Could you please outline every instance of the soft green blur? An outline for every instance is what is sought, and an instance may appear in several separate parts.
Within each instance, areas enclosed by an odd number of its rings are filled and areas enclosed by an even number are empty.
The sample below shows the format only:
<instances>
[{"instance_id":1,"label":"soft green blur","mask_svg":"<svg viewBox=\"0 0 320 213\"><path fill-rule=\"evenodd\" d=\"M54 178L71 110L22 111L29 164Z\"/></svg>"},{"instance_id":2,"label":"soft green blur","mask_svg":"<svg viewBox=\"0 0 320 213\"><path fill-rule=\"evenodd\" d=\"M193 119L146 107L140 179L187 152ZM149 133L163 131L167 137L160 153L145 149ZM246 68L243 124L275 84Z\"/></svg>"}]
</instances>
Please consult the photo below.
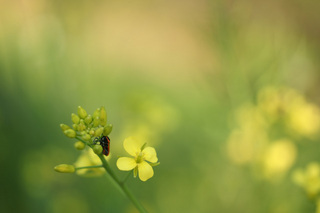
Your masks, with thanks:
<instances>
[{"instance_id":1,"label":"soft green blur","mask_svg":"<svg viewBox=\"0 0 320 213\"><path fill-rule=\"evenodd\" d=\"M320 29L319 1L286 0L258 1L249 0L243 1L176 1L58 1L38 0L22 1L0 0L0 93L1 187L0 212L48 213L137 212L126 196L121 195L107 177L90 178L55 172L53 168L60 164L74 164L81 152L74 148L75 140L65 137L59 126L60 122L71 125L71 113L77 113L77 106L82 105L91 115L97 107L105 106L108 114L108 123L112 123L110 164L119 177L125 177L127 173L117 170L115 164L117 157L127 155L123 148L123 141L126 137L135 136L155 147L161 164L154 168L155 176L145 182L132 178L128 180L128 186L150 212L196 212L295 213L316 211L316 200L308 197L303 188L294 183L293 173L298 168L304 169L310 162L320 162L320 95Z\"/></svg>"}]
</instances>

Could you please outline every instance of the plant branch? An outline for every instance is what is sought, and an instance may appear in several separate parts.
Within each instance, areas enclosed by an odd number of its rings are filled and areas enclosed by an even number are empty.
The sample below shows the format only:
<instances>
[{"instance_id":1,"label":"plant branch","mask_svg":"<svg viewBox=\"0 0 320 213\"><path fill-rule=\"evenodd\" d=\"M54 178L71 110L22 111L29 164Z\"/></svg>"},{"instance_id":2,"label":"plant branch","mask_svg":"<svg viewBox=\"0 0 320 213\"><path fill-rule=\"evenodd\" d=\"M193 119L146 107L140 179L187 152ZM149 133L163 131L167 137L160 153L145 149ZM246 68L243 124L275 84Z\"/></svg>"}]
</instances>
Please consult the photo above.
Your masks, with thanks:
<instances>
[{"instance_id":1,"label":"plant branch","mask_svg":"<svg viewBox=\"0 0 320 213\"><path fill-rule=\"evenodd\" d=\"M147 213L147 211L143 206L136 198L128 188L125 183L130 173L128 175L123 181L120 181L118 177L115 174L102 154L98 155L97 155L100 159L102 163L102 167L104 167L107 172L114 181L119 187L118 188L122 190L122 191L129 199L141 213ZM89 143L78 137L75 138L83 142L89 146L91 147ZM97 166L97 167L101 167L101 165Z\"/></svg>"},{"instance_id":2,"label":"plant branch","mask_svg":"<svg viewBox=\"0 0 320 213\"><path fill-rule=\"evenodd\" d=\"M78 167L75 168L76 170L83 169L98 168L100 168L104 166L102 165L98 165L94 166L90 166Z\"/></svg>"}]
</instances>

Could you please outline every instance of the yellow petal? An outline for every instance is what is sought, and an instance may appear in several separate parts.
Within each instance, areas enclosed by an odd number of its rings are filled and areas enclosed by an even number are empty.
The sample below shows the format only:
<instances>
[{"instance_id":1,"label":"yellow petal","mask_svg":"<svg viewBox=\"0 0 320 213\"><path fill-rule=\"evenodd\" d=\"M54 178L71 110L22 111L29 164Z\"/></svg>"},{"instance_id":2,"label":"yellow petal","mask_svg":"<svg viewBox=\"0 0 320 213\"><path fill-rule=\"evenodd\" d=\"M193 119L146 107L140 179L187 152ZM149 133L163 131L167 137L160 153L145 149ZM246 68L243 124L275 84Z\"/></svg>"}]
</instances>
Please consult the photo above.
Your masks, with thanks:
<instances>
[{"instance_id":1,"label":"yellow petal","mask_svg":"<svg viewBox=\"0 0 320 213\"><path fill-rule=\"evenodd\" d=\"M152 147L149 147L145 148L142 152L144 155L145 160L149 161L153 163L156 163L158 160L156 152L154 148Z\"/></svg>"},{"instance_id":2,"label":"yellow petal","mask_svg":"<svg viewBox=\"0 0 320 213\"><path fill-rule=\"evenodd\" d=\"M152 177L154 174L152 166L151 166L146 162L144 161L139 164L138 163L139 178L143 181L145 181Z\"/></svg>"},{"instance_id":3,"label":"yellow petal","mask_svg":"<svg viewBox=\"0 0 320 213\"><path fill-rule=\"evenodd\" d=\"M137 165L134 159L129 157L120 157L117 161L117 167L120 169L118 170L127 171L134 169L136 166Z\"/></svg>"},{"instance_id":4,"label":"yellow petal","mask_svg":"<svg viewBox=\"0 0 320 213\"><path fill-rule=\"evenodd\" d=\"M134 138L133 137L129 137L125 139L123 144L124 148L129 154L133 156L137 156L141 151L141 147L143 144Z\"/></svg>"}]
</instances>

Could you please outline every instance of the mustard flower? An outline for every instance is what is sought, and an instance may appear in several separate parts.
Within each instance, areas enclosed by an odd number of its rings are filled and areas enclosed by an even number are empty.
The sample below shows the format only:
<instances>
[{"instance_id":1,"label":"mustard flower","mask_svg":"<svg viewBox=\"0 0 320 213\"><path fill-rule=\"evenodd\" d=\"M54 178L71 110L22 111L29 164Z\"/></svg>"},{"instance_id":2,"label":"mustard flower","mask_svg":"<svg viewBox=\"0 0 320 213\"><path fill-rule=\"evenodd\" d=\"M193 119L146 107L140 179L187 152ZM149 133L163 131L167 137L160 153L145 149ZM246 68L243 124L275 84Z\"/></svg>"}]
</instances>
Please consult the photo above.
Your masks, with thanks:
<instances>
[{"instance_id":1,"label":"mustard flower","mask_svg":"<svg viewBox=\"0 0 320 213\"><path fill-rule=\"evenodd\" d=\"M119 170L126 171L134 170L134 176L136 176L138 171L140 180L145 181L152 177L154 173L152 166L153 166L158 164L158 160L156 152L154 148L152 147L145 147L145 144L143 144L139 141L136 140L132 137L130 137L125 139L123 144L124 148L133 158L131 157L120 157L117 161L117 166Z\"/></svg>"}]
</instances>

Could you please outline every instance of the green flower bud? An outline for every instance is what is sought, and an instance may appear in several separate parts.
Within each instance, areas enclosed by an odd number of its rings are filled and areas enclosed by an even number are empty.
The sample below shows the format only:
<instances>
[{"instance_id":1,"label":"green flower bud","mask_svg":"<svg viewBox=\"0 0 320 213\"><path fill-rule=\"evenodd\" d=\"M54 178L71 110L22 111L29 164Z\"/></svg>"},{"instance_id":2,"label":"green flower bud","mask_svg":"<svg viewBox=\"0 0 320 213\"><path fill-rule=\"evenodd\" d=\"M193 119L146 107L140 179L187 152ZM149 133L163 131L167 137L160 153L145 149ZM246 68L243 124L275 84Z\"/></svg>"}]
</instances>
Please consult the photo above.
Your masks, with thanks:
<instances>
[{"instance_id":1,"label":"green flower bud","mask_svg":"<svg viewBox=\"0 0 320 213\"><path fill-rule=\"evenodd\" d=\"M86 135L85 133L82 137L83 140L88 141L92 138L91 137L90 135L86 133Z\"/></svg>"},{"instance_id":2,"label":"green flower bud","mask_svg":"<svg viewBox=\"0 0 320 213\"><path fill-rule=\"evenodd\" d=\"M85 124L84 123L83 119L80 119L80 123L78 125L78 131L83 131L87 128Z\"/></svg>"},{"instance_id":3,"label":"green flower bud","mask_svg":"<svg viewBox=\"0 0 320 213\"><path fill-rule=\"evenodd\" d=\"M68 129L64 131L64 133L67 137L71 138L75 138L76 136L76 132L72 129Z\"/></svg>"},{"instance_id":4,"label":"green flower bud","mask_svg":"<svg viewBox=\"0 0 320 213\"><path fill-rule=\"evenodd\" d=\"M78 106L78 113L79 117L83 119L87 117L87 113L85 109L84 109L80 106Z\"/></svg>"},{"instance_id":5,"label":"green flower bud","mask_svg":"<svg viewBox=\"0 0 320 213\"><path fill-rule=\"evenodd\" d=\"M73 124L72 126L75 131L79 130L78 129L78 125L77 124Z\"/></svg>"},{"instance_id":6,"label":"green flower bud","mask_svg":"<svg viewBox=\"0 0 320 213\"><path fill-rule=\"evenodd\" d=\"M87 125L91 123L92 121L92 117L93 116L89 115L84 119L84 121Z\"/></svg>"},{"instance_id":7,"label":"green flower bud","mask_svg":"<svg viewBox=\"0 0 320 213\"><path fill-rule=\"evenodd\" d=\"M113 126L112 124L108 124L108 125L104 127L103 131L103 135L106 136L107 136L111 133Z\"/></svg>"},{"instance_id":8,"label":"green flower bud","mask_svg":"<svg viewBox=\"0 0 320 213\"><path fill-rule=\"evenodd\" d=\"M78 141L74 143L74 147L78 150L83 150L85 147L86 146L85 143L82 142L82 141Z\"/></svg>"},{"instance_id":9,"label":"green flower bud","mask_svg":"<svg viewBox=\"0 0 320 213\"><path fill-rule=\"evenodd\" d=\"M107 121L107 114L105 108L102 106L100 109L100 117L101 125L104 126L106 125Z\"/></svg>"},{"instance_id":10,"label":"green flower bud","mask_svg":"<svg viewBox=\"0 0 320 213\"><path fill-rule=\"evenodd\" d=\"M96 127L100 125L100 121L99 117L95 117L93 122L93 126Z\"/></svg>"},{"instance_id":11,"label":"green flower bud","mask_svg":"<svg viewBox=\"0 0 320 213\"><path fill-rule=\"evenodd\" d=\"M79 116L73 113L71 115L71 119L74 124L78 124L80 120Z\"/></svg>"},{"instance_id":12,"label":"green flower bud","mask_svg":"<svg viewBox=\"0 0 320 213\"><path fill-rule=\"evenodd\" d=\"M152 163L149 162L149 163L152 167L157 166L161 163L160 162Z\"/></svg>"},{"instance_id":13,"label":"green flower bud","mask_svg":"<svg viewBox=\"0 0 320 213\"><path fill-rule=\"evenodd\" d=\"M62 130L63 131L70 129L71 129L68 125L64 124L60 124L60 127Z\"/></svg>"},{"instance_id":14,"label":"green flower bud","mask_svg":"<svg viewBox=\"0 0 320 213\"><path fill-rule=\"evenodd\" d=\"M85 131L81 131L80 134L82 136L88 133Z\"/></svg>"},{"instance_id":15,"label":"green flower bud","mask_svg":"<svg viewBox=\"0 0 320 213\"><path fill-rule=\"evenodd\" d=\"M94 111L93 116L94 118L97 117L101 116L100 115L100 108L98 108Z\"/></svg>"},{"instance_id":16,"label":"green flower bud","mask_svg":"<svg viewBox=\"0 0 320 213\"><path fill-rule=\"evenodd\" d=\"M94 153L99 154L97 155L101 154L103 149L101 145L94 145L93 148Z\"/></svg>"},{"instance_id":17,"label":"green flower bud","mask_svg":"<svg viewBox=\"0 0 320 213\"><path fill-rule=\"evenodd\" d=\"M102 135L101 134L103 133L104 128L102 127L98 128L95 132L95 136L97 137Z\"/></svg>"},{"instance_id":18,"label":"green flower bud","mask_svg":"<svg viewBox=\"0 0 320 213\"><path fill-rule=\"evenodd\" d=\"M55 171L62 173L74 173L75 171L75 167L72 165L65 164L61 164L59 165L58 165L55 167L54 168Z\"/></svg>"},{"instance_id":19,"label":"green flower bud","mask_svg":"<svg viewBox=\"0 0 320 213\"><path fill-rule=\"evenodd\" d=\"M92 128L89 132L89 133L92 137L95 133L95 130L93 129Z\"/></svg>"}]
</instances>

